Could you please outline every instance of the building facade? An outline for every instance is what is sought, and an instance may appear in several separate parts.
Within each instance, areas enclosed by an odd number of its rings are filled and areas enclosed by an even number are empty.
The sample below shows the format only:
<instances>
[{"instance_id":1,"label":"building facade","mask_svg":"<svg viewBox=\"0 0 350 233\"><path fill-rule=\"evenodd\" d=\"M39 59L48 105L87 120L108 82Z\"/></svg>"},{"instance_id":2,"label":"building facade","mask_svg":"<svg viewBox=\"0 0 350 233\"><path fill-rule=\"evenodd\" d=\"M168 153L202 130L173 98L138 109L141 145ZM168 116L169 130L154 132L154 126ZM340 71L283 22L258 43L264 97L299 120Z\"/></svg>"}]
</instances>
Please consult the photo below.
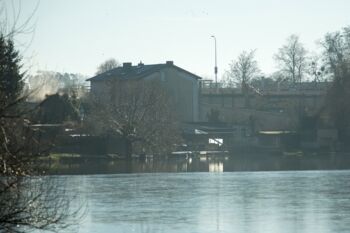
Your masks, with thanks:
<instances>
[{"instance_id":1,"label":"building facade","mask_svg":"<svg viewBox=\"0 0 350 233\"><path fill-rule=\"evenodd\" d=\"M246 94L242 93L241 88L221 88L209 87L201 85L200 92L200 115L202 120L205 121L212 110L215 109L219 112L220 121L227 122L231 122L243 124L252 124L255 131L264 130L286 130L296 128L299 120L300 116L318 116L325 104L327 88L317 88L306 83L304 88L291 89L271 89L273 90L259 89L251 90ZM306 88L310 86L312 88Z\"/></svg>"},{"instance_id":2,"label":"building facade","mask_svg":"<svg viewBox=\"0 0 350 233\"><path fill-rule=\"evenodd\" d=\"M158 81L168 94L174 113L181 122L195 122L199 120L199 83L200 77L188 71L177 66L171 61L165 62L167 63L147 65L140 63L134 66L130 63L123 63L123 66L116 68L95 76L87 80L91 82L91 93L95 96L104 101L109 101L115 90L111 90L111 83L115 80L130 82L135 81Z\"/></svg>"}]
</instances>

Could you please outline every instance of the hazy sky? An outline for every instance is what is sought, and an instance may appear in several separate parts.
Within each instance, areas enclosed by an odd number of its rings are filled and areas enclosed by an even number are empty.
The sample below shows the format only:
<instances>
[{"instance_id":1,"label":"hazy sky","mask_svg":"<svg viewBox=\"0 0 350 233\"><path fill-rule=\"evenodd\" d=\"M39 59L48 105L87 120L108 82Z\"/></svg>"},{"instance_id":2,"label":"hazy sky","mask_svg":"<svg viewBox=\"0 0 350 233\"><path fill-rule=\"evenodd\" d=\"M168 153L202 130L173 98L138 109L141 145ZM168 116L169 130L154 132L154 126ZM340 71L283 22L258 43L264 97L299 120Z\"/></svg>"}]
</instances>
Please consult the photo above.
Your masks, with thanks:
<instances>
[{"instance_id":1,"label":"hazy sky","mask_svg":"<svg viewBox=\"0 0 350 233\"><path fill-rule=\"evenodd\" d=\"M87 75L93 75L97 66L105 60L112 57L121 62L130 62L137 63L141 61L146 64L163 63L167 60L173 60L175 64L199 75L213 78L214 55L214 42L210 35L215 35L217 39L219 78L226 69L231 60L235 59L242 50L257 49L256 56L260 68L266 75L276 70L272 56L285 42L286 38L293 33L298 35L308 50L316 50L315 41L319 40L327 32L339 30L345 26L350 25L350 1L346 0L41 0L34 17L35 27L35 32L32 36L20 37L17 41L27 41L32 40L27 47L23 46L25 58L29 59L33 71L39 69L79 73ZM22 6L21 17L25 17L32 12L38 0L22 0ZM8 4L12 0L5 0Z\"/></svg>"}]
</instances>

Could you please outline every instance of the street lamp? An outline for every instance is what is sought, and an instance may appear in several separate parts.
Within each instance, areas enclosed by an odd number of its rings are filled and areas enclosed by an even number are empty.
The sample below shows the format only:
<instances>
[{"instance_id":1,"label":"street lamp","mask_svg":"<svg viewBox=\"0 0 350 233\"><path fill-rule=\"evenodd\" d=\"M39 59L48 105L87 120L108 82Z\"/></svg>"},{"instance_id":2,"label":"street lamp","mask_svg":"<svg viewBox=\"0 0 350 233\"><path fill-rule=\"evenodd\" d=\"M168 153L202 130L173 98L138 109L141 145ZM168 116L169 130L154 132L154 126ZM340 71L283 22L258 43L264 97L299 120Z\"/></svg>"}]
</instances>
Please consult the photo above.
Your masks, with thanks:
<instances>
[{"instance_id":1,"label":"street lamp","mask_svg":"<svg viewBox=\"0 0 350 233\"><path fill-rule=\"evenodd\" d=\"M215 86L217 89L217 74L218 70L217 63L217 48L216 37L214 35L210 36L214 39L215 53L215 65L214 69L215 79Z\"/></svg>"}]
</instances>

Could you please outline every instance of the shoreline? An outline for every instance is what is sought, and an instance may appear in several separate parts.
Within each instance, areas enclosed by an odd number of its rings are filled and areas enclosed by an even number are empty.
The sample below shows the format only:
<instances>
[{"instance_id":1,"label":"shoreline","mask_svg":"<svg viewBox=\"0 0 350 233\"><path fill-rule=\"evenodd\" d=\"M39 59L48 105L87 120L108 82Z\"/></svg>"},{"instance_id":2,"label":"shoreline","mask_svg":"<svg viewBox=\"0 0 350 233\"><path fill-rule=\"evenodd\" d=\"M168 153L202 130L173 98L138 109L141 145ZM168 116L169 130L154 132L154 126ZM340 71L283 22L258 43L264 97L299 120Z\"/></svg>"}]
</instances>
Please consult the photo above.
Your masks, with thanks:
<instances>
[{"instance_id":1,"label":"shoreline","mask_svg":"<svg viewBox=\"0 0 350 233\"><path fill-rule=\"evenodd\" d=\"M294 153L281 154L251 153L244 154L207 155L193 156L153 157L134 158L130 159L116 157L95 155L91 156L72 154L58 154L50 155L50 159L41 160L41 165L49 175L73 175L96 174L140 173L165 172L228 172L251 171L288 171L311 170L343 170L350 169L350 153L324 153L318 154L312 153L308 154Z\"/></svg>"}]
</instances>

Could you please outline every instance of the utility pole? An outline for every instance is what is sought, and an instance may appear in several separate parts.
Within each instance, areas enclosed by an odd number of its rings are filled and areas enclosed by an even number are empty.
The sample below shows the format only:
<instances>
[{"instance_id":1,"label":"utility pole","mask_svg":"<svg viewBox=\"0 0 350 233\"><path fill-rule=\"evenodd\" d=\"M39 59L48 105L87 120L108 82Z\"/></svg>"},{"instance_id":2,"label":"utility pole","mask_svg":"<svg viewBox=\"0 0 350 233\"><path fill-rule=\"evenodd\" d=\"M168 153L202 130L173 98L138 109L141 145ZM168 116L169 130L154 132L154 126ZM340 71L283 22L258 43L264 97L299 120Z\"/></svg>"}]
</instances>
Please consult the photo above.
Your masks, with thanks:
<instances>
[{"instance_id":1,"label":"utility pole","mask_svg":"<svg viewBox=\"0 0 350 233\"><path fill-rule=\"evenodd\" d=\"M217 46L216 37L214 35L210 36L214 39L215 53L215 65L214 69L215 79L215 87L217 88L218 85L217 80L217 74L218 70L217 63Z\"/></svg>"}]
</instances>

